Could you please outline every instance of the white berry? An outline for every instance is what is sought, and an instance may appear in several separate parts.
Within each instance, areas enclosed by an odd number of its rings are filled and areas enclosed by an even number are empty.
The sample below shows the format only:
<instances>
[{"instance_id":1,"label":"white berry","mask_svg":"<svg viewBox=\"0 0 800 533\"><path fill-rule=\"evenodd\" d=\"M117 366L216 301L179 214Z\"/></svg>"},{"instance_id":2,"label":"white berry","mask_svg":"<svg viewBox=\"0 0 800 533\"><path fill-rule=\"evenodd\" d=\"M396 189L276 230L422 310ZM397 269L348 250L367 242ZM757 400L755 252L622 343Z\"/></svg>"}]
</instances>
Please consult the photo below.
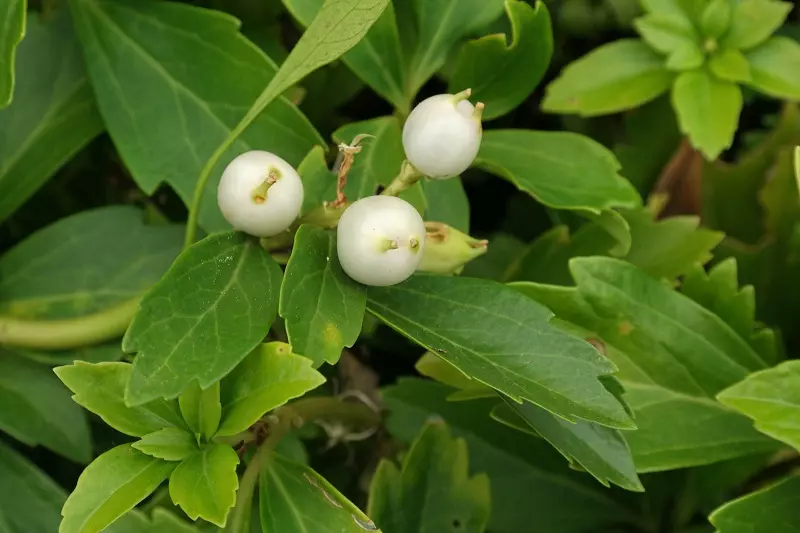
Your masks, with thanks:
<instances>
[{"instance_id":1,"label":"white berry","mask_svg":"<svg viewBox=\"0 0 800 533\"><path fill-rule=\"evenodd\" d=\"M370 196L356 201L346 209L338 223L337 236L337 250L339 261L346 274L356 281L369 286L385 286L397 284L405 280L414 273L422 258L425 239L425 226L421 216L411 204L399 198L390 196Z\"/></svg>"},{"instance_id":2,"label":"white berry","mask_svg":"<svg viewBox=\"0 0 800 533\"><path fill-rule=\"evenodd\" d=\"M287 229L299 215L303 203L304 193L302 181L295 169L283 159L269 152L256 150L238 155L226 168L219 183L217 197L219 207L225 219L236 229L258 237L266 237L273 236Z\"/></svg>"},{"instance_id":3,"label":"white berry","mask_svg":"<svg viewBox=\"0 0 800 533\"><path fill-rule=\"evenodd\" d=\"M482 134L481 115L483 104L473 105L466 99L471 92L467 90L456 95L442 94L426 98L412 110L404 126L403 133L403 142L406 158L421 173L432 178L444 178L460 174L472 164L479 150Z\"/></svg>"}]
</instances>

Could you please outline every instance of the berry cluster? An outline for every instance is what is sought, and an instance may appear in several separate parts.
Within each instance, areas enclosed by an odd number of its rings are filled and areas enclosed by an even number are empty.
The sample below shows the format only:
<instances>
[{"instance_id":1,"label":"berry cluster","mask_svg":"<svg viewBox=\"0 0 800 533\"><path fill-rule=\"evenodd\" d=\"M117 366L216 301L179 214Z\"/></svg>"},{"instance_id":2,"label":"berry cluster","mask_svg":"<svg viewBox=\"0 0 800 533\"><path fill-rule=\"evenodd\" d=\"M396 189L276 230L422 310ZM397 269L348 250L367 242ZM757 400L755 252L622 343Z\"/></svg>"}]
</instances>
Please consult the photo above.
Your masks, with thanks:
<instances>
[{"instance_id":1,"label":"berry cluster","mask_svg":"<svg viewBox=\"0 0 800 533\"><path fill-rule=\"evenodd\" d=\"M355 281L372 286L386 286L400 283L412 275L419 267L425 246L426 228L421 215L408 202L394 196L382 195L362 198L348 206L339 220L337 230L337 254L343 270ZM302 180L294 168L278 156L265 151L254 150L239 155L224 170L218 188L218 205L225 219L236 229L258 237L271 237L288 230L300 214L304 196ZM454 95L444 94L433 96L419 103L410 114L403 128L403 145L407 161L416 173L434 179L444 179L458 175L470 166L478 153L482 135L481 115L483 104L473 106L467 99L471 92L467 90Z\"/></svg>"}]
</instances>

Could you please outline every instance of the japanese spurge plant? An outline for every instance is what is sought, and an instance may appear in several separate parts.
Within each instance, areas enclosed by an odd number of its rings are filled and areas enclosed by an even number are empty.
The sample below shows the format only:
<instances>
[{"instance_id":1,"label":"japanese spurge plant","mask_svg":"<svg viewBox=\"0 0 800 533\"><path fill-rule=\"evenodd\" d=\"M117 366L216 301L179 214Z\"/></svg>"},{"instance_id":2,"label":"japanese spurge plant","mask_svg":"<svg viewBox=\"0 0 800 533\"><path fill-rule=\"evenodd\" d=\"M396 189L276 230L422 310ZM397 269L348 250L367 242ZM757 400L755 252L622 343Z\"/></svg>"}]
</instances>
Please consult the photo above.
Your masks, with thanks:
<instances>
[{"instance_id":1,"label":"japanese spurge plant","mask_svg":"<svg viewBox=\"0 0 800 533\"><path fill-rule=\"evenodd\" d=\"M712 160L732 144L743 104L742 85L773 97L800 101L800 44L792 38L773 35L793 8L792 3L774 0L640 0L646 13L633 24L643 40L623 39L602 46L565 68L560 77L549 85L543 107L546 111L558 113L577 113L583 116L596 116L636 108L668 91L682 132L687 135L692 145Z\"/></svg>"},{"instance_id":2,"label":"japanese spurge plant","mask_svg":"<svg viewBox=\"0 0 800 533\"><path fill-rule=\"evenodd\" d=\"M0 533L597 533L798 533L800 366L789 358L800 344L800 201L800 106L753 96L752 122L731 150L732 163L704 162L679 133L667 99L639 108L669 90L682 128L710 159L731 143L742 101L742 85L791 101L800 95L799 49L784 21L790 5L768 0L644 0L635 27L642 37L607 44L566 68L544 97L546 110L590 116L631 110L622 120L602 121L602 144L574 131L599 131L592 120L539 116L537 84L551 67L555 37L546 3L533 0L180 0L0 1L0 420ZM560 17L628 12L634 0L566 0L550 4ZM556 24L564 61L578 48Z\"/></svg>"},{"instance_id":3,"label":"japanese spurge plant","mask_svg":"<svg viewBox=\"0 0 800 533\"><path fill-rule=\"evenodd\" d=\"M255 236L264 237L274 236L285 230L292 224L299 214L303 203L304 193L302 181L294 168L281 158L269 152L254 150L237 156L226 168L220 179L217 196L219 207L226 220L235 228Z\"/></svg>"}]
</instances>

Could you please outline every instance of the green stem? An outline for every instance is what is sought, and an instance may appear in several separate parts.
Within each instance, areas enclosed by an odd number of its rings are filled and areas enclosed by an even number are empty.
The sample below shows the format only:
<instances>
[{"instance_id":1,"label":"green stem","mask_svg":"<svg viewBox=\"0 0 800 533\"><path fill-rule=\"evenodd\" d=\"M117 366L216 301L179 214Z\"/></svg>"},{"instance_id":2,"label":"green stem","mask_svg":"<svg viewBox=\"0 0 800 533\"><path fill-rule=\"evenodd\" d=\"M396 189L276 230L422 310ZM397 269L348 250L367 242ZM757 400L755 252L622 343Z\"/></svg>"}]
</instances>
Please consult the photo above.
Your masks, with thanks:
<instances>
[{"instance_id":1,"label":"green stem","mask_svg":"<svg viewBox=\"0 0 800 533\"><path fill-rule=\"evenodd\" d=\"M125 331L138 309L140 297L137 297L99 312L75 318L50 320L39 320L0 316L0 344L23 348L43 350L67 350L103 342L120 337Z\"/></svg>"},{"instance_id":2,"label":"green stem","mask_svg":"<svg viewBox=\"0 0 800 533\"><path fill-rule=\"evenodd\" d=\"M397 196L417 183L423 176L411 163L406 160L402 164L400 172L394 179L387 188L382 191L380 195Z\"/></svg>"}]
</instances>

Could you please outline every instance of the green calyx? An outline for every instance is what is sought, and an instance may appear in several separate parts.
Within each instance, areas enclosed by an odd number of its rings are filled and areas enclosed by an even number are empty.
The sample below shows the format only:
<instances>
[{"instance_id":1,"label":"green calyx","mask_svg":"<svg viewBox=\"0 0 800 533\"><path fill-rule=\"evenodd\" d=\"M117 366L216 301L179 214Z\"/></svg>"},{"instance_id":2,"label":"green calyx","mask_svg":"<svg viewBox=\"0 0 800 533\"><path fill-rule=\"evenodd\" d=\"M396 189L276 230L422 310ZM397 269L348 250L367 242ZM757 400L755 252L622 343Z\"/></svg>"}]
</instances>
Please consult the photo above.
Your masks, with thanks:
<instances>
[{"instance_id":1,"label":"green calyx","mask_svg":"<svg viewBox=\"0 0 800 533\"><path fill-rule=\"evenodd\" d=\"M489 241L476 239L443 223L435 222L426 222L426 233L425 244L419 270L439 274L457 274L461 272L465 264L487 252Z\"/></svg>"}]
</instances>

